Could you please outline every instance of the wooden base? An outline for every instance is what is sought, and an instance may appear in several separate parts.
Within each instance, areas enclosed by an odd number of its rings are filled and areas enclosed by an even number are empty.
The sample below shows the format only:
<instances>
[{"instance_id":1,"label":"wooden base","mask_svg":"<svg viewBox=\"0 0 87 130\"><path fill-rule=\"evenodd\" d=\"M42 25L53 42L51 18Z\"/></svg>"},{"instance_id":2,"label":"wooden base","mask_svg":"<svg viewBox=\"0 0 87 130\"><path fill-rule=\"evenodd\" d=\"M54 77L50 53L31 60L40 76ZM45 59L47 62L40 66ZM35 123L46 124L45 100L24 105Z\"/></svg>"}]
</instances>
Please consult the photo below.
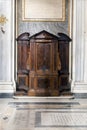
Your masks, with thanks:
<instances>
[{"instance_id":1,"label":"wooden base","mask_svg":"<svg viewBox=\"0 0 87 130\"><path fill-rule=\"evenodd\" d=\"M35 89L30 89L28 92L28 96L59 96L59 91L57 90L49 91L51 90L45 89L41 89L33 90Z\"/></svg>"},{"instance_id":2,"label":"wooden base","mask_svg":"<svg viewBox=\"0 0 87 130\"><path fill-rule=\"evenodd\" d=\"M54 90L51 92L51 96L59 96L59 91L58 90Z\"/></svg>"},{"instance_id":3,"label":"wooden base","mask_svg":"<svg viewBox=\"0 0 87 130\"><path fill-rule=\"evenodd\" d=\"M61 92L60 95L63 96L73 96L73 93L70 91L63 91L65 92Z\"/></svg>"},{"instance_id":4,"label":"wooden base","mask_svg":"<svg viewBox=\"0 0 87 130\"><path fill-rule=\"evenodd\" d=\"M34 89L30 89L28 92L28 96L36 96L36 93Z\"/></svg>"}]
</instances>

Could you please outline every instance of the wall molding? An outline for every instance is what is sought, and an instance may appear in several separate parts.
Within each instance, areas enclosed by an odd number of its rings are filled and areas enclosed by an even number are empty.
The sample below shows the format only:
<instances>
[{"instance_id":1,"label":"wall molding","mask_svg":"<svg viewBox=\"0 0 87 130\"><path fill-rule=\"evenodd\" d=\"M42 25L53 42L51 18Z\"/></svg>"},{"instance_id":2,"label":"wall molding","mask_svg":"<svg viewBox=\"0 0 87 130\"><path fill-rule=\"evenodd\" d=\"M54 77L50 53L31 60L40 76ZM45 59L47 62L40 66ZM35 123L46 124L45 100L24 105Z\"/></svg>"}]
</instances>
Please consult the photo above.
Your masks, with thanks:
<instances>
[{"instance_id":1,"label":"wall molding","mask_svg":"<svg viewBox=\"0 0 87 130\"><path fill-rule=\"evenodd\" d=\"M74 93L87 93L87 82L75 82L71 84L72 88L71 86L71 92Z\"/></svg>"},{"instance_id":2,"label":"wall molding","mask_svg":"<svg viewBox=\"0 0 87 130\"><path fill-rule=\"evenodd\" d=\"M12 82L0 82L0 93L14 93L16 90L16 85L14 81Z\"/></svg>"}]
</instances>

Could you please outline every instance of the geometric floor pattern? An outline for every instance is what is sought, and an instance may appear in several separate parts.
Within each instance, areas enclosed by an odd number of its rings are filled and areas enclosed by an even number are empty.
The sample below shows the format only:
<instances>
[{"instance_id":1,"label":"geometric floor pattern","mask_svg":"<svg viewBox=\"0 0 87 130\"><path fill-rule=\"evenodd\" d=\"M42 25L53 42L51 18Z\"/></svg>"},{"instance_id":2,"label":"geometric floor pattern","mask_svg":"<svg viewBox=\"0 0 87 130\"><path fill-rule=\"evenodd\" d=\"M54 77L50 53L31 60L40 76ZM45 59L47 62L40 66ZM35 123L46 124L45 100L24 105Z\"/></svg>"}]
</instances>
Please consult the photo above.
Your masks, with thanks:
<instances>
[{"instance_id":1,"label":"geometric floor pattern","mask_svg":"<svg viewBox=\"0 0 87 130\"><path fill-rule=\"evenodd\" d=\"M52 102L48 103L45 102L41 103L20 102L12 102L8 103L8 106L3 114L0 115L0 130L87 130L87 106L83 107L85 106L80 107L82 106L77 102L65 102L67 103L62 102L56 103L57 102L53 103Z\"/></svg>"},{"instance_id":2,"label":"geometric floor pattern","mask_svg":"<svg viewBox=\"0 0 87 130\"><path fill-rule=\"evenodd\" d=\"M83 110L83 112L79 112L75 111L77 112L73 111L75 112L67 111L62 111L64 112L58 111L53 112L55 111L44 111L42 112L37 112L36 114L36 118L38 121L36 124L37 127L87 127L87 111L86 114Z\"/></svg>"}]
</instances>

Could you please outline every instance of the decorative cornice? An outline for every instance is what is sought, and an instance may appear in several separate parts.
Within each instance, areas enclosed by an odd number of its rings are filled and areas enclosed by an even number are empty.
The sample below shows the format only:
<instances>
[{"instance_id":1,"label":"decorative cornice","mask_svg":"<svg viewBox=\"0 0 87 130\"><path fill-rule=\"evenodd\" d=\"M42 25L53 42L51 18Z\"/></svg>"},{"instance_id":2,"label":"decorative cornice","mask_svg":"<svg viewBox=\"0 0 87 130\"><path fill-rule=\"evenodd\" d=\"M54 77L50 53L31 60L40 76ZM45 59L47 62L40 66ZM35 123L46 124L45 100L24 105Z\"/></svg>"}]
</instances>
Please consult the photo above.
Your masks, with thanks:
<instances>
[{"instance_id":1,"label":"decorative cornice","mask_svg":"<svg viewBox=\"0 0 87 130\"><path fill-rule=\"evenodd\" d=\"M0 24L3 25L9 20L3 15L1 15L0 18Z\"/></svg>"}]
</instances>

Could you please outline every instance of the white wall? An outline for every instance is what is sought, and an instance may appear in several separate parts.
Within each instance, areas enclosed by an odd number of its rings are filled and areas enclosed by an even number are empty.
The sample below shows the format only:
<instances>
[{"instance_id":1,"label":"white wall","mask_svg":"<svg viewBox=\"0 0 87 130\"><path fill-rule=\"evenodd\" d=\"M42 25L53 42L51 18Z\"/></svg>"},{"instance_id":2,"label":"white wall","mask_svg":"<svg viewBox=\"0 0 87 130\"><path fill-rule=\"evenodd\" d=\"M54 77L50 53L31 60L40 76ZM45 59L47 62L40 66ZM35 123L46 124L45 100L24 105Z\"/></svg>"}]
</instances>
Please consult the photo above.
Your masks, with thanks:
<instances>
[{"instance_id":1,"label":"white wall","mask_svg":"<svg viewBox=\"0 0 87 130\"><path fill-rule=\"evenodd\" d=\"M15 3L14 5L14 0L0 0L0 18L2 14L3 15L5 16L7 20L5 24L3 26L0 22L0 92L13 92L14 90L14 7ZM5 32L4 34L1 30L2 27Z\"/></svg>"},{"instance_id":2,"label":"white wall","mask_svg":"<svg viewBox=\"0 0 87 130\"><path fill-rule=\"evenodd\" d=\"M73 33L72 38L73 39L72 46L72 92L77 93L87 93L87 66L86 68L87 64L87 11L86 7L87 3L87 0L73 0L73 24L72 29Z\"/></svg>"},{"instance_id":3,"label":"white wall","mask_svg":"<svg viewBox=\"0 0 87 130\"><path fill-rule=\"evenodd\" d=\"M84 54L85 52L84 56L85 54L84 59L84 82L86 82L87 84L87 0L84 0L84 19L85 17L84 24Z\"/></svg>"}]
</instances>

